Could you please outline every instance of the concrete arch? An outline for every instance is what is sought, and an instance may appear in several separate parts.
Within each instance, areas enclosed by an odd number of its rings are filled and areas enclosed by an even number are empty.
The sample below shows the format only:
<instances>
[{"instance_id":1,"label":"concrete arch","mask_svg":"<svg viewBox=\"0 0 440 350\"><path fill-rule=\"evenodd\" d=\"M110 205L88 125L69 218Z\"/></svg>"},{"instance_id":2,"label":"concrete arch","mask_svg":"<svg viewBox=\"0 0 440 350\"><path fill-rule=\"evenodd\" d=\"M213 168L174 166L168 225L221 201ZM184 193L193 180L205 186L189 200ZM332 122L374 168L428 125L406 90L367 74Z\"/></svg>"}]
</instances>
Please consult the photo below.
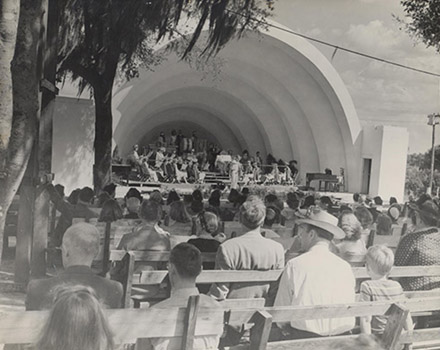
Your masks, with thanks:
<instances>
[{"instance_id":1,"label":"concrete arch","mask_svg":"<svg viewBox=\"0 0 440 350\"><path fill-rule=\"evenodd\" d=\"M133 143L141 141L146 142L155 138L160 130L175 123L196 128L225 147L238 151L245 148L253 152L260 150L264 154L271 153L286 160L295 159L299 160L301 177L308 172L319 172L328 167L337 172L339 168L345 168L349 186L353 189L359 187L360 181L359 136L361 129L353 104L345 86L333 67L319 51L304 39L293 36L271 27L269 32L257 35L251 32L239 41L230 42L220 53L218 59L225 61L218 76L194 70L173 55L153 72L142 72L141 76L119 88L114 97L114 138L122 153L128 152Z\"/></svg>"}]
</instances>

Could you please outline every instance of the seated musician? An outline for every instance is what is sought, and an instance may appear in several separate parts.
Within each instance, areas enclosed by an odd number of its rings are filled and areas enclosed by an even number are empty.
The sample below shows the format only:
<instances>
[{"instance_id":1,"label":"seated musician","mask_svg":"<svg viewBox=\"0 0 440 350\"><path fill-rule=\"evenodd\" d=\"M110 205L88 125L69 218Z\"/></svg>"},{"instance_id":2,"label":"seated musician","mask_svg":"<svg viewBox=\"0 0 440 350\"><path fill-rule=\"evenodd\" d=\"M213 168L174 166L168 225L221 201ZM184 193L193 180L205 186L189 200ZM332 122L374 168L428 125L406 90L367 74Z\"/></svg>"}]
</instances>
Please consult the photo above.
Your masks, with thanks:
<instances>
[{"instance_id":1,"label":"seated musician","mask_svg":"<svg viewBox=\"0 0 440 350\"><path fill-rule=\"evenodd\" d=\"M197 276L202 272L202 259L200 251L193 245L186 243L182 243L174 247L171 252L168 266L169 278L171 286L171 297L153 306L153 308L162 309L181 307L186 307L190 296L196 295L200 295L200 307L211 308L220 308L220 304L210 297L199 293L195 283ZM182 338L173 337L175 338L151 338L143 340L140 348L147 350L154 349L169 349L167 350L181 349ZM221 334L223 333L223 325L219 324L217 333L207 336L195 336L192 349L196 350L200 349L217 349Z\"/></svg>"},{"instance_id":2,"label":"seated musician","mask_svg":"<svg viewBox=\"0 0 440 350\"><path fill-rule=\"evenodd\" d=\"M136 143L133 147L132 151L127 158L128 163L135 167L141 175L142 176L148 176L149 172L145 165L145 164L144 160L148 160L152 153L152 151L151 151L145 156L140 156L138 150L139 152L139 147Z\"/></svg>"}]
</instances>

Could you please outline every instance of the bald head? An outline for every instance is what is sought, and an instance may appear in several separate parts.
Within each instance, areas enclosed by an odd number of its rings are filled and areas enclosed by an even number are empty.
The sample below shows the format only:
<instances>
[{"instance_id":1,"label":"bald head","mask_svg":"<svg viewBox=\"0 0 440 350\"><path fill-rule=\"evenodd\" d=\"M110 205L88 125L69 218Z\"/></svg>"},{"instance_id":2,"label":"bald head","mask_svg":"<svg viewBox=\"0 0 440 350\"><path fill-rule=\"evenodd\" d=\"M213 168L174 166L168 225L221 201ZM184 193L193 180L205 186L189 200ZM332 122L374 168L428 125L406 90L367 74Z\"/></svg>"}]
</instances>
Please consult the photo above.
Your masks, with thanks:
<instances>
[{"instance_id":1,"label":"bald head","mask_svg":"<svg viewBox=\"0 0 440 350\"><path fill-rule=\"evenodd\" d=\"M67 229L64 235L62 244L63 258L63 265L66 267L76 265L84 265L91 266L93 260L97 255L99 251L100 239L100 235L96 227L87 223L78 223L73 225Z\"/></svg>"}]
</instances>

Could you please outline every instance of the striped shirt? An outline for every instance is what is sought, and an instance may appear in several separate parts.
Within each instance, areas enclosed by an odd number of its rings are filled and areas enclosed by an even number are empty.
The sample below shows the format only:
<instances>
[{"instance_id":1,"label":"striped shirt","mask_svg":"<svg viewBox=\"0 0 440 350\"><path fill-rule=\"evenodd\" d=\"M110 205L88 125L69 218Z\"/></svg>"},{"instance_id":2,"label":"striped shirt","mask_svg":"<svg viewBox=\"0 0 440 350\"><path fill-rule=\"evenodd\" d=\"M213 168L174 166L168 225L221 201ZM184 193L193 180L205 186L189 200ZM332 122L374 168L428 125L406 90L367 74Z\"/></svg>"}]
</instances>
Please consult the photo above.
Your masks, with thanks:
<instances>
[{"instance_id":1,"label":"striped shirt","mask_svg":"<svg viewBox=\"0 0 440 350\"><path fill-rule=\"evenodd\" d=\"M361 283L360 290L360 301L375 301L398 300L404 298L403 290L399 282L391 280L384 279L382 280L368 280ZM387 320L387 316L373 316L372 318L371 325L372 333L379 334L383 333Z\"/></svg>"}]
</instances>

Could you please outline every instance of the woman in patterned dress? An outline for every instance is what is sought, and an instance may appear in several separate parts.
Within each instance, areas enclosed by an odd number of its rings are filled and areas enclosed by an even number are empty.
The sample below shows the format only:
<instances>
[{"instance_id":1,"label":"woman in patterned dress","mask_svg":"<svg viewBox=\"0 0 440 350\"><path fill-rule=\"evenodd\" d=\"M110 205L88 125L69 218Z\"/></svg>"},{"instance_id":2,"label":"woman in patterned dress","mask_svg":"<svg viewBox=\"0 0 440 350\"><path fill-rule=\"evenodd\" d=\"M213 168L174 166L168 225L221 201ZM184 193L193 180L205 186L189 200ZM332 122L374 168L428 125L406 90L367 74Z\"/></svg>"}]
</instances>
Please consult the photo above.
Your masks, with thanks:
<instances>
[{"instance_id":1,"label":"woman in patterned dress","mask_svg":"<svg viewBox=\"0 0 440 350\"><path fill-rule=\"evenodd\" d=\"M438 227L440 216L440 208L428 195L424 195L414 203L409 204L410 211L409 214L414 227L414 231L402 237L395 254L395 266L417 266L440 265L440 231ZM425 277L415 277L403 278L399 280L402 286L405 291L424 290L430 290L440 288L440 277Z\"/></svg>"}]
</instances>

